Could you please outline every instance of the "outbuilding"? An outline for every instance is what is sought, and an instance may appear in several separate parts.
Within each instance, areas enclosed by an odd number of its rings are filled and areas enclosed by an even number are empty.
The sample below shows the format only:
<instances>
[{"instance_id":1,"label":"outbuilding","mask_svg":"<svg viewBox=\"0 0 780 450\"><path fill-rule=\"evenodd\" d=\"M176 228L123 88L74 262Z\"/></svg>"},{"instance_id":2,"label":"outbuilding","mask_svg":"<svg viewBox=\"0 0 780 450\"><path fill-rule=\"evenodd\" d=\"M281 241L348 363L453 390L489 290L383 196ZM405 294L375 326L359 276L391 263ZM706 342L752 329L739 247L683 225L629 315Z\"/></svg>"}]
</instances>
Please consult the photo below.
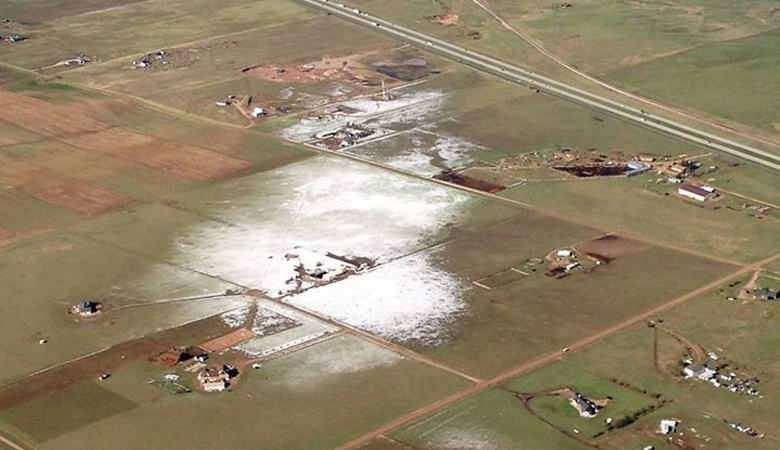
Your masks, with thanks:
<instances>
[{"instance_id":1,"label":"outbuilding","mask_svg":"<svg viewBox=\"0 0 780 450\"><path fill-rule=\"evenodd\" d=\"M714 188L706 186L698 186L691 184L686 183L679 186L678 190L678 194L685 197L690 198L694 200L702 202L717 197L717 193Z\"/></svg>"}]
</instances>

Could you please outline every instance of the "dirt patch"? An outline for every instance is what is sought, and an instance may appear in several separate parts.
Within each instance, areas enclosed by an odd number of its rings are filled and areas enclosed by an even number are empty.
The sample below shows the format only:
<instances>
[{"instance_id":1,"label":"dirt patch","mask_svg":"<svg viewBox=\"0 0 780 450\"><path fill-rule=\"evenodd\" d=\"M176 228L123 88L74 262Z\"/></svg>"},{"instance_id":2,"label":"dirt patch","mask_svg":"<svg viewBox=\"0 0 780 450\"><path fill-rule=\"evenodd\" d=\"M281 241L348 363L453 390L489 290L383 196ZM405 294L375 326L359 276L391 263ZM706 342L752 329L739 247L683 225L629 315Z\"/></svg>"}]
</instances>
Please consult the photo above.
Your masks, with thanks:
<instances>
[{"instance_id":1,"label":"dirt patch","mask_svg":"<svg viewBox=\"0 0 780 450\"><path fill-rule=\"evenodd\" d=\"M637 241L616 235L608 235L577 245L576 250L584 254L597 259L605 263L608 263L616 259L632 254L637 253L647 248L647 245Z\"/></svg>"},{"instance_id":2,"label":"dirt patch","mask_svg":"<svg viewBox=\"0 0 780 450\"><path fill-rule=\"evenodd\" d=\"M425 59L419 58L412 58L398 63L390 62L381 62L373 64L373 66L377 72L392 78L404 81L414 81L432 75L440 73L440 71L432 67Z\"/></svg>"},{"instance_id":3,"label":"dirt patch","mask_svg":"<svg viewBox=\"0 0 780 450\"><path fill-rule=\"evenodd\" d=\"M84 182L73 182L62 181L48 186L39 191L32 193L34 197L52 204L76 211L85 214L92 215L101 213L127 205L133 202L131 198L95 185Z\"/></svg>"},{"instance_id":4,"label":"dirt patch","mask_svg":"<svg viewBox=\"0 0 780 450\"><path fill-rule=\"evenodd\" d=\"M315 83L325 81L338 81L368 85L372 82L366 77L357 73L349 64L345 64L340 67L334 67L325 69L319 68L314 64L306 64L297 66L287 65L253 66L242 69L242 72L248 76L278 83Z\"/></svg>"},{"instance_id":5,"label":"dirt patch","mask_svg":"<svg viewBox=\"0 0 780 450\"><path fill-rule=\"evenodd\" d=\"M241 328L227 334L199 344L199 347L208 352L213 353L223 351L233 347L241 343L257 337L257 335L251 331L243 328Z\"/></svg>"},{"instance_id":6,"label":"dirt patch","mask_svg":"<svg viewBox=\"0 0 780 450\"><path fill-rule=\"evenodd\" d=\"M222 51L238 45L238 41L221 41L210 45L194 47L165 49L161 49L147 54L132 62L132 67L138 70L146 71L167 70L188 67L194 64L200 60L202 55L210 56L213 51Z\"/></svg>"},{"instance_id":7,"label":"dirt patch","mask_svg":"<svg viewBox=\"0 0 780 450\"><path fill-rule=\"evenodd\" d=\"M462 186L490 193L496 193L505 189L505 186L493 183L489 181L474 178L459 172L451 171L447 171L433 177L436 179L456 184Z\"/></svg>"},{"instance_id":8,"label":"dirt patch","mask_svg":"<svg viewBox=\"0 0 780 450\"><path fill-rule=\"evenodd\" d=\"M0 246L2 246L13 241L16 237L16 233L12 232L13 231L5 230L0 228Z\"/></svg>"},{"instance_id":9,"label":"dirt patch","mask_svg":"<svg viewBox=\"0 0 780 450\"><path fill-rule=\"evenodd\" d=\"M459 20L459 15L455 14L444 14L432 16L427 19L432 22L444 26L454 26L458 24Z\"/></svg>"},{"instance_id":10,"label":"dirt patch","mask_svg":"<svg viewBox=\"0 0 780 450\"><path fill-rule=\"evenodd\" d=\"M621 164L607 164L603 165L599 164L588 164L586 165L553 166L553 169L571 174L577 177L592 177L615 176L621 176L626 174L630 169L627 165Z\"/></svg>"}]
</instances>

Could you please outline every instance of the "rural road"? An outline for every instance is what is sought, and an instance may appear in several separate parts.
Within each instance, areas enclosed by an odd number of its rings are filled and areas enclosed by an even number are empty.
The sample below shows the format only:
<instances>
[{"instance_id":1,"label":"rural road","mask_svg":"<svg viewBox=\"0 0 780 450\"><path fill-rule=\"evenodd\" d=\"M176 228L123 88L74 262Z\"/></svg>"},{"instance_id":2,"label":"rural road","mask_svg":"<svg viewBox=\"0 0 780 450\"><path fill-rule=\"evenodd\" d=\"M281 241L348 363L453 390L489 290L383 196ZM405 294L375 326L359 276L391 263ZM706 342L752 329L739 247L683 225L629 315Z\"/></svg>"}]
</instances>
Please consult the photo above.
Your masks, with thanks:
<instances>
[{"instance_id":1,"label":"rural road","mask_svg":"<svg viewBox=\"0 0 780 450\"><path fill-rule=\"evenodd\" d=\"M492 379L481 381L475 385L413 411L338 447L337 450L350 450L358 448L378 437L401 428L421 418L441 410L460 401L480 393L511 379L530 372L557 361L563 357L567 352L563 350L557 350L540 356L498 375ZM570 352L586 348L633 325L646 321L683 303L699 296L737 277L761 267L780 258L780 254L776 254L768 258L742 267L738 270L674 299L584 338L570 345L566 350Z\"/></svg>"},{"instance_id":2,"label":"rural road","mask_svg":"<svg viewBox=\"0 0 780 450\"><path fill-rule=\"evenodd\" d=\"M641 126L721 152L729 154L775 170L780 171L780 154L776 154L728 139L637 108L632 107L569 85L477 52L460 47L438 39L375 17L357 9L353 9L328 0L296 0L310 7L367 27L436 54L513 83L522 85L599 111Z\"/></svg>"}]
</instances>

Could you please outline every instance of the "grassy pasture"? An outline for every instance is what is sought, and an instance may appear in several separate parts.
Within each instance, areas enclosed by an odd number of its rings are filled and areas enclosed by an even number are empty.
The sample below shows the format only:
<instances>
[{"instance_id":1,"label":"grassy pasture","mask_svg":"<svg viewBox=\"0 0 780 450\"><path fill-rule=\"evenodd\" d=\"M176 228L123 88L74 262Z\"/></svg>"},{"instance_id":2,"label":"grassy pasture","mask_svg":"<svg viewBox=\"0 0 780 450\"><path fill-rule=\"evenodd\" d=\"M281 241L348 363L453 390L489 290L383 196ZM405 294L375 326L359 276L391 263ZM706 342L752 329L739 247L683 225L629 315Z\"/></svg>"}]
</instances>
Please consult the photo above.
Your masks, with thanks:
<instances>
[{"instance_id":1,"label":"grassy pasture","mask_svg":"<svg viewBox=\"0 0 780 450\"><path fill-rule=\"evenodd\" d=\"M777 173L769 169L742 163L734 167L729 166L735 161L715 155L701 160L704 166L713 165L717 167L716 172L696 177L703 184L709 184L727 191L761 201L776 204L780 203L776 201L780 196L780 186L777 182Z\"/></svg>"},{"instance_id":2,"label":"grassy pasture","mask_svg":"<svg viewBox=\"0 0 780 450\"><path fill-rule=\"evenodd\" d=\"M573 450L583 450L590 447L572 440L530 414L513 394L505 390L496 388L465 400L440 412L421 419L398 431L392 433L391 437L413 448L423 448L433 450L444 450L454 448L478 448L489 445L497 450L527 450L538 449L540 445L550 448Z\"/></svg>"},{"instance_id":3,"label":"grassy pasture","mask_svg":"<svg viewBox=\"0 0 780 450\"><path fill-rule=\"evenodd\" d=\"M589 110L554 98L538 94L530 94L516 99L502 100L485 107L454 116L456 120L450 126L466 138L486 146L504 151L512 155L562 146L586 149L596 148L601 151L621 151L629 155L647 152L658 154L690 153L697 151L694 146ZM514 88L523 91L519 86Z\"/></svg>"},{"instance_id":4,"label":"grassy pasture","mask_svg":"<svg viewBox=\"0 0 780 450\"><path fill-rule=\"evenodd\" d=\"M489 377L538 355L565 347L581 338L685 293L729 271L732 267L668 249L639 243L636 250L598 268L591 273L577 272L563 279L555 279L542 274L544 267L539 267L538 272L488 290L475 285L466 293L467 311L453 326L451 341L436 347L418 349L430 356L479 376ZM555 249L592 239L602 232L532 214L524 213L513 218L478 230L447 244L443 251L440 264L449 271L471 281L514 267L531 257L542 257Z\"/></svg>"},{"instance_id":5,"label":"grassy pasture","mask_svg":"<svg viewBox=\"0 0 780 450\"><path fill-rule=\"evenodd\" d=\"M20 406L0 412L0 426L4 423L10 424L17 435L23 429L36 443L41 443L89 424L129 411L138 406L136 403L116 394L105 388L96 381L91 380L80 383L61 391L55 392L45 397L35 399Z\"/></svg>"},{"instance_id":6,"label":"grassy pasture","mask_svg":"<svg viewBox=\"0 0 780 450\"><path fill-rule=\"evenodd\" d=\"M758 219L740 211L733 211L726 208L714 209L683 200L675 194L676 187L655 185L645 176L620 180L607 180L588 182L562 182L534 183L504 191L502 195L561 213L606 229L630 231L666 243L739 261L754 261L770 255L778 250L777 227L775 218Z\"/></svg>"},{"instance_id":7,"label":"grassy pasture","mask_svg":"<svg viewBox=\"0 0 780 450\"><path fill-rule=\"evenodd\" d=\"M776 49L780 43L780 30L775 30L731 41L709 43L694 49L612 73L608 76L619 83L635 89L642 94L669 104L691 108L708 114L751 126L773 133L780 133L780 118L776 106L780 100L780 93L770 87L776 82L776 68L780 62Z\"/></svg>"},{"instance_id":8,"label":"grassy pasture","mask_svg":"<svg viewBox=\"0 0 780 450\"><path fill-rule=\"evenodd\" d=\"M608 433L605 419L609 417L615 420L650 406L658 401L652 393L645 394L629 387L625 387L601 376L590 373L587 369L567 367L566 362L562 362L513 380L505 384L507 389L514 392L529 393L548 391L568 387L592 400L597 400L610 398L609 402L598 414L595 418L582 418L566 399L560 396L539 396L530 401L531 408L544 419L549 421L559 428L569 431L577 429L585 439L593 439L600 433Z\"/></svg>"},{"instance_id":9,"label":"grassy pasture","mask_svg":"<svg viewBox=\"0 0 780 450\"><path fill-rule=\"evenodd\" d=\"M34 25L50 21L67 16L82 14L104 9L122 6L140 1L141 0L56 0L52 1L46 0L9 0L0 5L0 17L12 19L16 22Z\"/></svg>"},{"instance_id":10,"label":"grassy pasture","mask_svg":"<svg viewBox=\"0 0 780 450\"><path fill-rule=\"evenodd\" d=\"M777 305L765 302L731 302L725 299L726 295L717 290L682 306L664 315L663 327L674 331L708 351L716 351L721 359L760 379L758 388L764 395L759 398L737 395L701 382L679 381L669 371L658 372L653 366L653 331L643 325L635 327L592 348L569 357L559 370L577 372L585 368L606 377L614 377L651 391L662 393L674 401L660 409L652 417L641 419L637 425L621 433L633 434L657 426L658 417L680 416L686 429L704 421L708 426L699 432L705 434L711 433L720 438L711 442L712 448L773 448L780 440L774 433L773 412L777 407L778 370L776 346L770 344L777 336ZM728 428L722 419L745 423L766 434L763 440L750 439ZM625 442L617 435L618 442Z\"/></svg>"},{"instance_id":11,"label":"grassy pasture","mask_svg":"<svg viewBox=\"0 0 780 450\"><path fill-rule=\"evenodd\" d=\"M189 1L180 0L174 1L154 0L132 3L116 8L94 11L88 14L61 17L30 28L28 32L30 39L12 47L3 47L0 56L6 61L29 69L45 67L60 61L81 54L103 61L174 45L247 30L294 19L307 12L293 2L230 0L216 4L207 0Z\"/></svg>"},{"instance_id":12,"label":"grassy pasture","mask_svg":"<svg viewBox=\"0 0 780 450\"><path fill-rule=\"evenodd\" d=\"M8 381L36 370L153 332L211 315L242 304L240 299L225 299L111 311L134 303L145 304L160 300L207 294L221 294L232 285L125 250L102 244L81 236L57 233L13 244L3 247L0 280L8 299L15 299L0 305L3 311L0 320L6 338L16 344L1 349L0 358L6 362L1 380ZM68 312L69 307L86 298L94 298L105 303L108 312L97 322L79 323ZM40 338L48 338L46 346L38 343Z\"/></svg>"},{"instance_id":13,"label":"grassy pasture","mask_svg":"<svg viewBox=\"0 0 780 450\"><path fill-rule=\"evenodd\" d=\"M352 337L339 337L264 364L262 369L244 371L234 391L221 394L194 393L184 396L157 396L131 410L82 427L45 442L40 448L61 450L83 448L84 441L116 449L163 448L174 445L184 448L195 448L203 442L231 442L232 448L247 449L332 448L397 416L467 386L466 382L456 377L404 359ZM121 385L115 388L118 394L138 398L135 391L157 389L151 386L136 387L145 383L144 371L136 370L134 374L125 375ZM189 425L170 427L172 417L180 424ZM214 414L231 420L213 420ZM139 436L136 431L139 427L148 431ZM108 379L105 386L111 386L113 381Z\"/></svg>"}]
</instances>

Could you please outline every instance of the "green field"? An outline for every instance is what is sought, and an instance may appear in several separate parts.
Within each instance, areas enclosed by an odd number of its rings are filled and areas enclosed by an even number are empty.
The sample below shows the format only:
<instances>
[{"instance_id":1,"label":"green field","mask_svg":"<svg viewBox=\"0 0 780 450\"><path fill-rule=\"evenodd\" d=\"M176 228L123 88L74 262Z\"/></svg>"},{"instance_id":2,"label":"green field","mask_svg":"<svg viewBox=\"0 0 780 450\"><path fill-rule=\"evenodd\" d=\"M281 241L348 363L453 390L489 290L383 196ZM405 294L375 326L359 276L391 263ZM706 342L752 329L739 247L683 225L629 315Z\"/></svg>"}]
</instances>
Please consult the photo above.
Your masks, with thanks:
<instances>
[{"instance_id":1,"label":"green field","mask_svg":"<svg viewBox=\"0 0 780 450\"><path fill-rule=\"evenodd\" d=\"M38 448L59 450L83 448L85 441L96 448L109 446L116 449L163 448L174 442L181 448L196 448L203 442L230 442L232 448L249 449L329 448L389 420L398 415L466 386L460 379L412 362L351 337L339 337L264 365L261 370L243 372L238 390L228 393L171 395L145 383L149 370L136 369L106 381L98 396L60 397L43 398L39 400L43 408L23 407L5 412L0 420L38 437ZM101 420L85 420L76 424L73 416L58 416L59 412L101 399L102 409L112 411L112 415L104 415ZM46 435L34 433L35 423L45 415L55 421ZM45 412L48 404L62 402L57 409ZM86 386L77 389L93 391L94 382L86 382ZM147 430L141 435L135 433L139 429ZM172 420L179 425L171 427Z\"/></svg>"},{"instance_id":2,"label":"green field","mask_svg":"<svg viewBox=\"0 0 780 450\"><path fill-rule=\"evenodd\" d=\"M577 443L540 421L529 413L512 393L502 389L493 389L471 398L443 411L418 421L390 436L415 448L438 450L454 448L476 448L489 445L493 448L502 450L519 449L523 450L537 449L540 442L549 447L571 450L579 450L589 448L585 445Z\"/></svg>"},{"instance_id":3,"label":"green field","mask_svg":"<svg viewBox=\"0 0 780 450\"><path fill-rule=\"evenodd\" d=\"M724 208L719 209L705 208L677 197L671 187L656 186L646 175L630 179L589 182L557 182L529 184L506 191L502 195L558 212L594 225L618 231L627 231L670 244L738 261L755 261L774 254L778 248L776 218L757 219L742 211L734 211Z\"/></svg>"},{"instance_id":4,"label":"green field","mask_svg":"<svg viewBox=\"0 0 780 450\"><path fill-rule=\"evenodd\" d=\"M777 338L777 304L765 302L729 302L719 289L700 297L663 315L661 329L670 330L708 351L715 351L723 361L761 380L757 387L764 395L756 397L735 394L702 382L681 380L671 368L654 366L654 330L641 323L591 348L566 356L563 360L548 367L505 383L505 388L515 392L531 393L568 386L594 399L610 396L614 400L594 419L578 418L572 407L557 397L538 397L530 402L542 418L565 430L579 429L581 437L609 449L639 448L651 444L660 449L675 448L654 433L659 421L665 418L677 418L690 445L716 449L749 448L774 448L780 439L774 432L772 411L778 407L776 398L778 367L776 347L770 343ZM402 443L424 448L446 448L454 442L489 442L499 448L532 448L539 443L559 442L556 448L579 448L578 443L528 413L519 401L504 389L493 389L420 420L391 435ZM641 409L652 402L661 406L656 410L640 416L637 422L591 438L605 429L604 418L621 416ZM657 349L660 359L670 363L686 353L680 343L659 331ZM748 424L765 435L763 439L750 438L729 428L723 420Z\"/></svg>"},{"instance_id":5,"label":"green field","mask_svg":"<svg viewBox=\"0 0 780 450\"><path fill-rule=\"evenodd\" d=\"M776 89L768 88L776 82L776 68L780 62L776 49L780 43L780 30L776 29L764 33L731 41L709 43L697 48L609 74L611 78L621 84L635 89L641 94L668 104L697 110L713 116L748 125L776 134L780 131L780 119L776 107L780 97Z\"/></svg>"},{"instance_id":6,"label":"green field","mask_svg":"<svg viewBox=\"0 0 780 450\"><path fill-rule=\"evenodd\" d=\"M560 280L537 273L494 288L489 291L474 285L466 293L468 308L464 317L454 324L452 342L422 351L440 360L479 376L490 377L541 354L566 347L583 337L679 296L728 272L730 266L672 250L641 244L637 249L590 273L579 272ZM506 269L534 257L542 257L552 250L596 237L594 231L544 217L525 215L488 227L447 244L441 255L443 268L469 280L476 280Z\"/></svg>"}]
</instances>

